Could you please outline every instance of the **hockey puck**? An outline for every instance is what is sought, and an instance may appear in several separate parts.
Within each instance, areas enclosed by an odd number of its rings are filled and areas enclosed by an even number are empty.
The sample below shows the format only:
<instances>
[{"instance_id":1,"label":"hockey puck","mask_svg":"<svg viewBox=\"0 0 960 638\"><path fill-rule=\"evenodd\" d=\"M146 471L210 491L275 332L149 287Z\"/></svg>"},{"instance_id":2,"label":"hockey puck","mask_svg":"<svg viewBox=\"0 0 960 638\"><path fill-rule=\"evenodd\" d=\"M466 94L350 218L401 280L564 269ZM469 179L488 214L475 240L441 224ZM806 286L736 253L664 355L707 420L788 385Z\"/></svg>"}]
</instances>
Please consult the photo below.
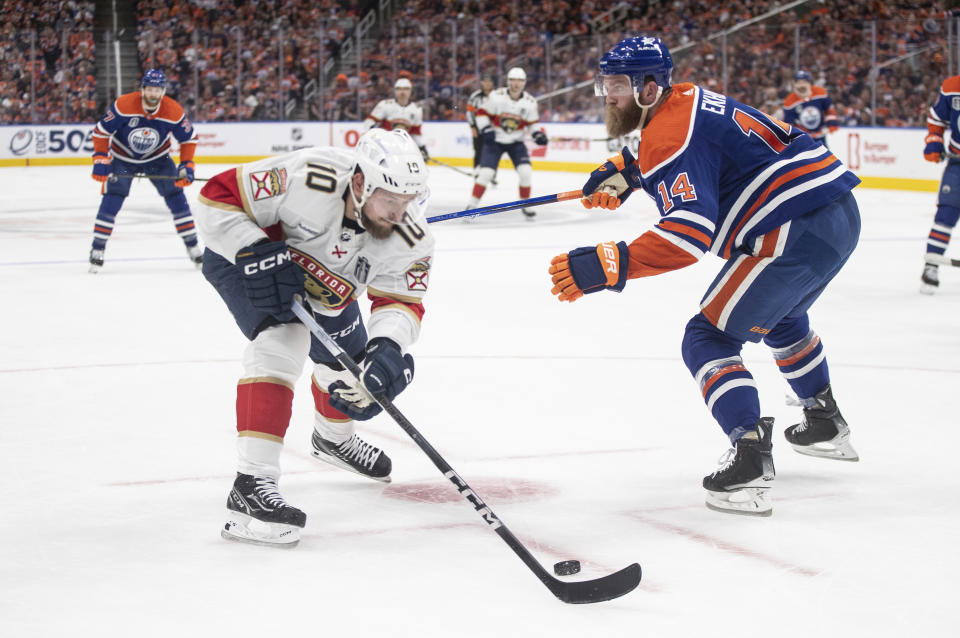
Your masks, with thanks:
<instances>
[{"instance_id":1,"label":"hockey puck","mask_svg":"<svg viewBox=\"0 0 960 638\"><path fill-rule=\"evenodd\" d=\"M553 568L556 575L561 576L566 576L576 574L580 572L580 562L576 560L568 560L556 563Z\"/></svg>"}]
</instances>

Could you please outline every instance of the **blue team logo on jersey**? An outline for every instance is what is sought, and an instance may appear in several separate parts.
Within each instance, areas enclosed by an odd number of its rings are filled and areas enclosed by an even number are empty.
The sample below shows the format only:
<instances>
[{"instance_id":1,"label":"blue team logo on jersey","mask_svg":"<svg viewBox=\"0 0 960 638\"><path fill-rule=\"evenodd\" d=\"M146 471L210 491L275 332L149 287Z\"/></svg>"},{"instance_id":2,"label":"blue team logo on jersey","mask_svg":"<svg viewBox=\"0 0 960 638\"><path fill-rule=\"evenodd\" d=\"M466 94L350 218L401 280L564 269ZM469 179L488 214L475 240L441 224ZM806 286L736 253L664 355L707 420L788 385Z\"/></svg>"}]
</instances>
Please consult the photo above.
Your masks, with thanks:
<instances>
[{"instance_id":1,"label":"blue team logo on jersey","mask_svg":"<svg viewBox=\"0 0 960 638\"><path fill-rule=\"evenodd\" d=\"M129 132L127 139L128 145L131 150L139 154L145 154L155 149L160 144L160 135L155 129L147 127L142 127Z\"/></svg>"},{"instance_id":2,"label":"blue team logo on jersey","mask_svg":"<svg viewBox=\"0 0 960 638\"><path fill-rule=\"evenodd\" d=\"M822 120L821 110L814 106L806 106L799 112L799 119L800 123L805 129L812 130L818 129Z\"/></svg>"}]
</instances>

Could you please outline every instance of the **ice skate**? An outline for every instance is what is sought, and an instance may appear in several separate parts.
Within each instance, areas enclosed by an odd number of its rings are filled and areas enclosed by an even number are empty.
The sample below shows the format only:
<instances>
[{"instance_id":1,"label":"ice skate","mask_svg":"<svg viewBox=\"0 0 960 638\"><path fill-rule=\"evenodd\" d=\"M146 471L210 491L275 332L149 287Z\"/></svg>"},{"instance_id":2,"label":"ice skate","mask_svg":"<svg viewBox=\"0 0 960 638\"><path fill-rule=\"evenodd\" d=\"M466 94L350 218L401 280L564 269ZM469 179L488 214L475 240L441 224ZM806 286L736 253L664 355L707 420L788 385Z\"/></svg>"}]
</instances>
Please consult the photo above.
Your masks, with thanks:
<instances>
[{"instance_id":1,"label":"ice skate","mask_svg":"<svg viewBox=\"0 0 960 638\"><path fill-rule=\"evenodd\" d=\"M300 529L305 526L306 516L304 512L287 504L277 489L277 480L273 477L249 475L238 473L233 487L227 499L228 519L221 532L223 539L281 548L292 548L298 544L300 537Z\"/></svg>"},{"instance_id":2,"label":"ice skate","mask_svg":"<svg viewBox=\"0 0 960 638\"><path fill-rule=\"evenodd\" d=\"M858 461L859 457L849 441L850 431L848 426L838 409L829 385L815 396L816 406L804 409L801 423L788 427L783 433L796 452L807 455L849 461Z\"/></svg>"},{"instance_id":3,"label":"ice skate","mask_svg":"<svg viewBox=\"0 0 960 638\"><path fill-rule=\"evenodd\" d=\"M524 218L528 221L534 221L536 216L536 211L529 208L523 208L522 211Z\"/></svg>"},{"instance_id":4,"label":"ice skate","mask_svg":"<svg viewBox=\"0 0 960 638\"><path fill-rule=\"evenodd\" d=\"M772 438L773 418L765 417L758 420L755 433L749 433L737 441L734 448L729 450L721 460L722 467L703 479L703 486L707 491L705 504L710 509L721 512L757 516L771 516L773 507L768 498L768 491L775 477L775 470L772 457Z\"/></svg>"},{"instance_id":5,"label":"ice skate","mask_svg":"<svg viewBox=\"0 0 960 638\"><path fill-rule=\"evenodd\" d=\"M202 257L203 251L202 247L198 244L194 244L193 246L186 246L186 250L190 259L195 265L199 270L202 266Z\"/></svg>"},{"instance_id":6,"label":"ice skate","mask_svg":"<svg viewBox=\"0 0 960 638\"><path fill-rule=\"evenodd\" d=\"M88 273L96 273L103 267L104 261L104 255L105 251L102 249L99 250L95 249L91 249L89 256L89 265Z\"/></svg>"},{"instance_id":7,"label":"ice skate","mask_svg":"<svg viewBox=\"0 0 960 638\"><path fill-rule=\"evenodd\" d=\"M939 269L937 264L926 263L921 277L921 282L920 293L931 295L935 293L939 286Z\"/></svg>"},{"instance_id":8,"label":"ice skate","mask_svg":"<svg viewBox=\"0 0 960 638\"><path fill-rule=\"evenodd\" d=\"M323 438L315 430L312 435L312 455L316 458L336 466L382 482L391 482L392 463L389 457L378 448L365 442L355 434L342 443L338 444Z\"/></svg>"}]
</instances>

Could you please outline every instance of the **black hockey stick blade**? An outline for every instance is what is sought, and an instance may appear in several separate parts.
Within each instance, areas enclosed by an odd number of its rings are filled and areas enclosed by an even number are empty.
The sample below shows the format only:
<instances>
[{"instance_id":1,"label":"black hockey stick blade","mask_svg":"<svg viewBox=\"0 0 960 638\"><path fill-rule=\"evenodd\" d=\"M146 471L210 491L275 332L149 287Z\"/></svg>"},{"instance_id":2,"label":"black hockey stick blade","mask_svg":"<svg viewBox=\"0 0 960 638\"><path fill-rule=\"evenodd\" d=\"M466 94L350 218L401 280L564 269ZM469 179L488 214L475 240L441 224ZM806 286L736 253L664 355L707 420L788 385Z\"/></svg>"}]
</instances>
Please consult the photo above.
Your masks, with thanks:
<instances>
[{"instance_id":1,"label":"black hockey stick blade","mask_svg":"<svg viewBox=\"0 0 960 638\"><path fill-rule=\"evenodd\" d=\"M592 580L567 582L561 581L546 574L550 581L544 581L547 586L558 599L566 603L577 604L597 603L614 599L622 596L632 591L639 585L642 575L641 567L636 562L617 572Z\"/></svg>"}]
</instances>

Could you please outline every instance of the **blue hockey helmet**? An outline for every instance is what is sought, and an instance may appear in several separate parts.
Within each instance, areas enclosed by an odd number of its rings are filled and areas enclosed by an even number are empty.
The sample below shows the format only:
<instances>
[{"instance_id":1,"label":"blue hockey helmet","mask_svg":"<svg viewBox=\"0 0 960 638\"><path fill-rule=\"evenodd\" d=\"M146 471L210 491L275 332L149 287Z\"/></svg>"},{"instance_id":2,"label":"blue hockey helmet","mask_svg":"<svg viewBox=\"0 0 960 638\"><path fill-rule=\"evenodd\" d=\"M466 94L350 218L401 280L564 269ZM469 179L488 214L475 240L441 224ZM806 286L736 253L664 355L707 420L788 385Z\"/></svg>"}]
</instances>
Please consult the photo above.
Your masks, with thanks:
<instances>
[{"instance_id":1,"label":"blue hockey helmet","mask_svg":"<svg viewBox=\"0 0 960 638\"><path fill-rule=\"evenodd\" d=\"M602 96L609 95L613 85L603 80L603 76L623 75L628 77L634 96L640 93L647 77L651 77L663 91L671 87L671 78L673 67L673 61L668 49L660 38L649 36L640 36L623 39L601 57L595 84L596 94Z\"/></svg>"},{"instance_id":2,"label":"blue hockey helmet","mask_svg":"<svg viewBox=\"0 0 960 638\"><path fill-rule=\"evenodd\" d=\"M813 82L811 74L805 70L798 70L794 76L794 81L806 81L812 84Z\"/></svg>"},{"instance_id":3,"label":"blue hockey helmet","mask_svg":"<svg viewBox=\"0 0 960 638\"><path fill-rule=\"evenodd\" d=\"M146 71L143 76L141 82L141 87L153 86L155 87L166 88L167 81L165 75L161 69L153 68Z\"/></svg>"}]
</instances>

